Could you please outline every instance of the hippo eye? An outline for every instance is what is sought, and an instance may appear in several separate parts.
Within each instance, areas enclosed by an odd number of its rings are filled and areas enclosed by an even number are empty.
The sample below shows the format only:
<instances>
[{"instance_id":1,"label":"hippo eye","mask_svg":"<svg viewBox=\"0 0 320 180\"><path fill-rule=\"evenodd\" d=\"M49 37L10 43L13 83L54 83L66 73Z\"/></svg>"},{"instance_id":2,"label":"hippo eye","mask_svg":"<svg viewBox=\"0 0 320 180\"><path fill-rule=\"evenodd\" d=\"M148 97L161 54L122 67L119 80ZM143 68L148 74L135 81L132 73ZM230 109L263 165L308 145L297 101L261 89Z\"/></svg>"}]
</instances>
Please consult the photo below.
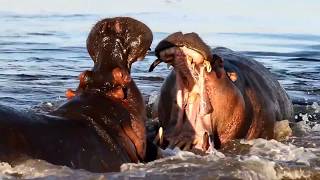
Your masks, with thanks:
<instances>
[{"instance_id":1,"label":"hippo eye","mask_svg":"<svg viewBox=\"0 0 320 180\"><path fill-rule=\"evenodd\" d=\"M143 55L141 56L136 58L136 60L138 60L139 61L144 59L149 53L149 51L148 51Z\"/></svg>"},{"instance_id":2,"label":"hippo eye","mask_svg":"<svg viewBox=\"0 0 320 180\"><path fill-rule=\"evenodd\" d=\"M87 74L84 78L84 82L89 83L90 79L90 78Z\"/></svg>"}]
</instances>

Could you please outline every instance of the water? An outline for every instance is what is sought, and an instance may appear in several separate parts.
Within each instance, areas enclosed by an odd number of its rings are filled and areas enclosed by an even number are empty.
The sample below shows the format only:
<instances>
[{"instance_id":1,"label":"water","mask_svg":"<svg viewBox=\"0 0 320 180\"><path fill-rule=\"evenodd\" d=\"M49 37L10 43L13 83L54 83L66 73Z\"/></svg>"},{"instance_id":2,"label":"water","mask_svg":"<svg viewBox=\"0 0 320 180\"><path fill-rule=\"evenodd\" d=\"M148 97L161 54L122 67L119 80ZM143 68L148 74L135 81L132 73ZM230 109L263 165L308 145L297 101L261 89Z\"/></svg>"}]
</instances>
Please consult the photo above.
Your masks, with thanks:
<instances>
[{"instance_id":1,"label":"water","mask_svg":"<svg viewBox=\"0 0 320 180\"><path fill-rule=\"evenodd\" d=\"M295 104L295 111L297 123L294 123L294 136L283 142L265 140L261 139L250 141L237 140L233 142L224 149L214 152L210 155L202 157L188 152L167 149L162 153L167 157L147 164L126 164L122 166L122 172L118 173L95 174L82 170L74 170L61 166L56 166L40 160L30 160L15 167L3 162L0 163L0 178L81 179L126 179L130 177L134 179L148 178L153 179L247 179L320 179L320 82L320 35L300 34L242 33L202 33L201 36L211 47L224 46L243 53L254 58L262 63L272 71L287 91ZM90 29L100 16L80 14L68 15L22 15L2 13L0 20L0 103L17 109L35 111L50 111L66 100L64 94L66 88L76 88L79 73L92 67L93 63L89 57L85 47L85 40ZM132 70L133 77L147 101L150 95L159 90L162 82L170 71L164 64L157 67L154 72L148 73L148 67L155 58L151 53L144 60L134 64ZM154 40L152 48L163 38L169 34L164 32L154 32Z\"/></svg>"}]
</instances>

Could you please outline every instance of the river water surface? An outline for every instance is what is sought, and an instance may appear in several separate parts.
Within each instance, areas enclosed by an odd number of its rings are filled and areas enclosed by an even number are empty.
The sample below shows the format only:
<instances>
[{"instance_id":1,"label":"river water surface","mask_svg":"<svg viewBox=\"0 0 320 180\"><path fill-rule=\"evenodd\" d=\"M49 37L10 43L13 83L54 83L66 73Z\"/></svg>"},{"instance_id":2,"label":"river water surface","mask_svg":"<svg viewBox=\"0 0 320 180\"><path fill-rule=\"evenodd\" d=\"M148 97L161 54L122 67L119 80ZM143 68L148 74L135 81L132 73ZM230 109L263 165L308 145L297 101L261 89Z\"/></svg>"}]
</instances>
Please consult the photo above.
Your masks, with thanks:
<instances>
[{"instance_id":1,"label":"river water surface","mask_svg":"<svg viewBox=\"0 0 320 180\"><path fill-rule=\"evenodd\" d=\"M280 142L273 140L258 139L250 141L238 140L233 142L226 148L203 157L187 152L176 149L172 150L164 150L165 158L146 164L124 164L121 172L98 174L82 170L75 170L61 166L56 166L41 160L30 160L14 167L4 162L0 162L0 178L57 179L140 179L144 178L153 179L320 179L320 51L320 35L294 34L252 33L204 33L200 36L212 47L224 46L243 53L263 63L277 78L287 91L294 104L296 122L291 125L295 133L288 140ZM46 112L50 111L66 100L64 94L66 88L77 88L77 77L80 72L91 68L93 64L85 48L85 40L90 29L97 20L98 16L90 15L22 15L1 13L0 22L0 104L10 106L20 110L27 111ZM147 102L151 95L152 99L157 93L165 77L169 74L170 70L164 64L157 67L154 72L148 74L148 68L155 58L152 52L144 60L133 64L132 75ZM168 32L154 32L154 39L152 48L163 38L167 36Z\"/></svg>"}]
</instances>

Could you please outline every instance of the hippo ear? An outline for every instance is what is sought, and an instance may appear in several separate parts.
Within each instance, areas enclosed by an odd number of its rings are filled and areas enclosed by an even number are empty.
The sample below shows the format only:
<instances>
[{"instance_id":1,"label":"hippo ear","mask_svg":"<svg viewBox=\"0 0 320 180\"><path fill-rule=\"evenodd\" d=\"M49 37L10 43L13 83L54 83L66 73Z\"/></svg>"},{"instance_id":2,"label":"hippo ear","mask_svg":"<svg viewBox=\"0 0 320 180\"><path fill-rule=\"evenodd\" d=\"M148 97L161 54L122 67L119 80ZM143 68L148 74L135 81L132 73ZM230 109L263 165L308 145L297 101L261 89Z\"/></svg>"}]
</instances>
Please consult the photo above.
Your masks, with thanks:
<instances>
[{"instance_id":1,"label":"hippo ear","mask_svg":"<svg viewBox=\"0 0 320 180\"><path fill-rule=\"evenodd\" d=\"M238 78L238 77L237 73L232 71L233 72L227 72L227 74L229 78L232 82L235 82Z\"/></svg>"},{"instance_id":2,"label":"hippo ear","mask_svg":"<svg viewBox=\"0 0 320 180\"><path fill-rule=\"evenodd\" d=\"M222 73L221 68L223 68L224 67L223 60L221 57L216 54L213 54L212 59L211 66L212 64L213 69L219 79L220 78L222 77Z\"/></svg>"},{"instance_id":3,"label":"hippo ear","mask_svg":"<svg viewBox=\"0 0 320 180\"><path fill-rule=\"evenodd\" d=\"M217 55L218 54L213 54L213 62L215 66L219 67L223 67L224 66L223 62L223 58Z\"/></svg>"},{"instance_id":4,"label":"hippo ear","mask_svg":"<svg viewBox=\"0 0 320 180\"><path fill-rule=\"evenodd\" d=\"M91 70L87 70L83 72L79 75L80 84L79 82L79 87L84 88L88 85L92 83L93 72Z\"/></svg>"}]
</instances>

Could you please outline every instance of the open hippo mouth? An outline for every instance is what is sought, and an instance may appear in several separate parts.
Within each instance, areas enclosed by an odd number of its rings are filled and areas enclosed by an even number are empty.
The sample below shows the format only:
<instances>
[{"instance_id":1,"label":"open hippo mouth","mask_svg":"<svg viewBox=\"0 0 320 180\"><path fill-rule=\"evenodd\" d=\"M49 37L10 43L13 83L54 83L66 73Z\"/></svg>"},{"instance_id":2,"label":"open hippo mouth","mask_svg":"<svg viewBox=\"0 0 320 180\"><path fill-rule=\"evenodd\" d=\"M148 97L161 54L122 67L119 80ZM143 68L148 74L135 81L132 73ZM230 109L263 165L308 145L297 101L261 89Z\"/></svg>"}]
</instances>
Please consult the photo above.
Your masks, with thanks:
<instances>
[{"instance_id":1,"label":"open hippo mouth","mask_svg":"<svg viewBox=\"0 0 320 180\"><path fill-rule=\"evenodd\" d=\"M170 146L177 146L187 149L195 147L197 149L207 150L211 141L209 137L214 134L214 123L210 115L213 110L205 85L205 74L211 72L212 56L210 49L200 38L196 33L183 34L178 32L169 36L158 44L155 50L156 55L158 59L154 61L149 70L152 71L156 66L162 62L164 62L174 67L175 77L176 94L174 96L176 100L176 104L178 110L174 126L164 127L164 136L169 142ZM189 143L192 138L193 142Z\"/></svg>"},{"instance_id":2,"label":"open hippo mouth","mask_svg":"<svg viewBox=\"0 0 320 180\"><path fill-rule=\"evenodd\" d=\"M148 51L152 42L153 36L151 31L144 23L128 17L118 17L114 18L107 18L97 22L90 32L87 41L87 50L94 63L94 67L90 70L84 72L80 77L80 83L78 88L74 95L68 92L72 96L79 94L87 94L99 95L99 97L104 97L120 104L129 112L130 117L115 123L120 127L116 130L126 135L123 138L119 137L119 142L126 140L124 147L134 163L138 159L143 160L146 154L146 141L144 125L144 111L142 103L142 97L130 75L131 65L136 61L144 58ZM115 109L104 112L105 116L114 113ZM102 125L107 122L101 122Z\"/></svg>"},{"instance_id":3,"label":"open hippo mouth","mask_svg":"<svg viewBox=\"0 0 320 180\"><path fill-rule=\"evenodd\" d=\"M83 91L106 94L108 97L114 91L121 92L120 99L126 97L127 86L129 86L132 80L130 75L131 65L136 61L144 58L150 48L153 37L151 30L144 24L134 19L127 17L118 17L114 18L109 18L99 21L91 30L87 39L87 50L94 63L94 66L91 70L87 70L80 74L79 78L80 82L79 86L77 90L79 93ZM77 92L68 89L67 93L67 97L71 97L75 96Z\"/></svg>"},{"instance_id":4,"label":"open hippo mouth","mask_svg":"<svg viewBox=\"0 0 320 180\"><path fill-rule=\"evenodd\" d=\"M97 23L92 29L87 40L87 49L94 63L94 66L92 70L92 84L88 85L88 89L97 89L105 95L121 100L121 103L128 104L134 104L127 108L130 113L130 119L121 122L121 126L125 133L133 144L140 159L144 159L146 148L144 122L143 115L139 114L141 107L136 107L135 105L140 106L139 104L142 98L137 88L130 75L131 67L132 63L145 57L151 45L153 37L151 30L144 23L128 17L117 17L105 19ZM127 152L130 152L131 147L127 147ZM144 113L142 109L140 113Z\"/></svg>"}]
</instances>

